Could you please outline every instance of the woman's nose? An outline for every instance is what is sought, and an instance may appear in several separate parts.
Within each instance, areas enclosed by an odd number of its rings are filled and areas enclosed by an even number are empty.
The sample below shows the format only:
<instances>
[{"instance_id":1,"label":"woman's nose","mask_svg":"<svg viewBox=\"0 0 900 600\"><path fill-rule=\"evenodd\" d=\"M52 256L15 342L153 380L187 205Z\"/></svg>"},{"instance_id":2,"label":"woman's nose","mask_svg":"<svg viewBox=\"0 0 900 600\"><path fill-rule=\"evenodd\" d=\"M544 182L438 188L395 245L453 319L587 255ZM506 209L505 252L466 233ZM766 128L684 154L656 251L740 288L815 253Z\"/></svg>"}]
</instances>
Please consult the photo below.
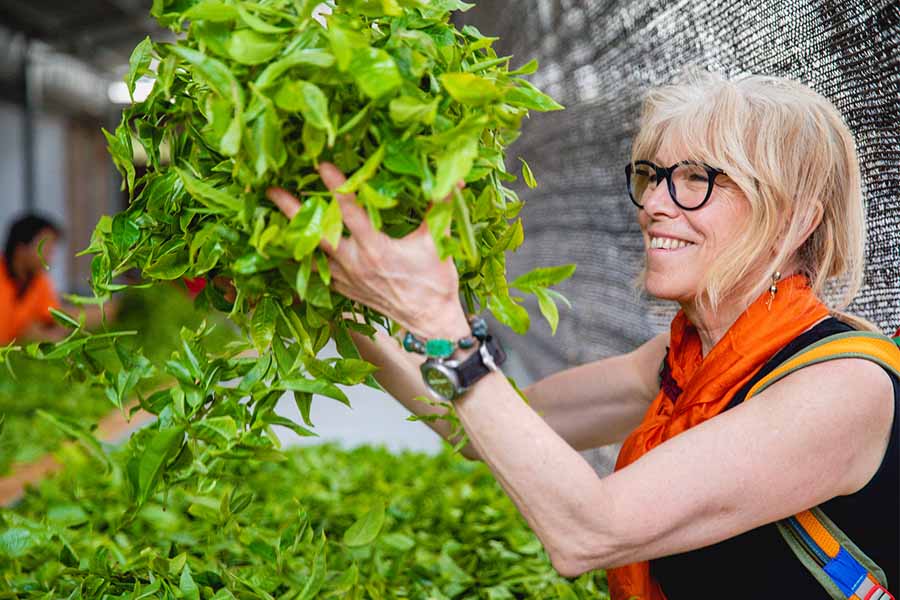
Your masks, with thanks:
<instances>
[{"instance_id":1,"label":"woman's nose","mask_svg":"<svg viewBox=\"0 0 900 600\"><path fill-rule=\"evenodd\" d=\"M643 208L650 216L659 215L663 215L673 217L677 215L679 209L670 195L665 180L652 189L648 189L644 194L642 200Z\"/></svg>"}]
</instances>

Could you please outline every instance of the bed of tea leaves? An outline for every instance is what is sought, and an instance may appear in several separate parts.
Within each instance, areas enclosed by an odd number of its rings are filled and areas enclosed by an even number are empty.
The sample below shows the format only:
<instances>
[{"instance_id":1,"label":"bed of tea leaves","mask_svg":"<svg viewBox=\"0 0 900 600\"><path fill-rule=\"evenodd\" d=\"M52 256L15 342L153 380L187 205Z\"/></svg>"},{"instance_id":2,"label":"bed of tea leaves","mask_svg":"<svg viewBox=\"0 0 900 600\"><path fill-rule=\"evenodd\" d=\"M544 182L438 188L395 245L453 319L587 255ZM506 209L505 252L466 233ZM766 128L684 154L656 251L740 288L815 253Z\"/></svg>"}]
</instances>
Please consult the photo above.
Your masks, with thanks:
<instances>
[{"instance_id":1,"label":"bed of tea leaves","mask_svg":"<svg viewBox=\"0 0 900 600\"><path fill-rule=\"evenodd\" d=\"M106 387L92 377L78 382L79 374L71 372L71 365L65 361L28 359L26 351L9 354L10 369L0 366L0 475L7 473L12 463L32 461L55 449L69 436L57 423L70 423L83 430L89 430L99 419L117 408L106 393ZM108 324L111 331L140 331L141 336L127 336L120 341L130 353L141 347L150 364L162 364L180 343L179 333L182 328L196 329L208 315L194 307L182 285L155 285L147 289L133 289L124 294L115 321ZM219 348L236 337L236 330L223 318L218 318L218 324L207 343ZM129 394L161 385L172 378L163 371L157 370L135 388L130 389ZM92 353L97 361L105 362L111 371L116 360L114 353L109 348Z\"/></svg>"},{"instance_id":2,"label":"bed of tea leaves","mask_svg":"<svg viewBox=\"0 0 900 600\"><path fill-rule=\"evenodd\" d=\"M280 462L232 461L216 483L202 487L187 482L165 494L158 493L133 512L123 464L114 458L107 476L94 458L73 447L66 450L68 469L29 492L17 508L0 510L0 589L0 598L254 598L303 599L320 598L503 599L520 598L607 599L604 573L596 571L573 580L562 579L553 569L543 549L484 465L447 453L435 456L412 453L392 454L384 450L364 447L347 452L330 445L287 451Z\"/></svg>"}]
</instances>

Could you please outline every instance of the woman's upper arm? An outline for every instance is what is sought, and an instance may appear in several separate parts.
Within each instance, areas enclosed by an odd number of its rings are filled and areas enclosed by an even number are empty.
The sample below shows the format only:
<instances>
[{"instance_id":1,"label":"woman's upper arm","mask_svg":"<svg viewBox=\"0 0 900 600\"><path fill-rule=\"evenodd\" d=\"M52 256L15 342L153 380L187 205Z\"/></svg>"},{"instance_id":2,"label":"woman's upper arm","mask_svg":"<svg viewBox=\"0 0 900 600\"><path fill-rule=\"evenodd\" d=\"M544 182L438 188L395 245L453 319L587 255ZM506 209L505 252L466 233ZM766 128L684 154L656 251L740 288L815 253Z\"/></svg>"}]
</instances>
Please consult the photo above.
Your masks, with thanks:
<instances>
[{"instance_id":1,"label":"woman's upper arm","mask_svg":"<svg viewBox=\"0 0 900 600\"><path fill-rule=\"evenodd\" d=\"M631 353L611 357L577 366L551 375L527 387L524 391L532 406L558 434L576 449L583 450L621 441L640 421L658 389L659 366L665 351L666 336L657 336Z\"/></svg>"},{"instance_id":2,"label":"woman's upper arm","mask_svg":"<svg viewBox=\"0 0 900 600\"><path fill-rule=\"evenodd\" d=\"M669 342L669 332L667 331L656 336L640 346L629 354L635 378L641 390L641 395L648 404L653 401L660 389L659 376L661 365L666 356Z\"/></svg>"},{"instance_id":3,"label":"woman's upper arm","mask_svg":"<svg viewBox=\"0 0 900 600\"><path fill-rule=\"evenodd\" d=\"M705 546L802 511L837 496L859 491L878 469L886 449L893 417L893 385L883 369L874 363L860 359L841 359L815 365L799 370L748 401L659 445L633 464L601 481L596 492L612 500L611 514L597 522L597 531L609 531L610 524L620 524L607 538L606 546L597 550L598 562L607 567L681 552Z\"/></svg>"}]
</instances>

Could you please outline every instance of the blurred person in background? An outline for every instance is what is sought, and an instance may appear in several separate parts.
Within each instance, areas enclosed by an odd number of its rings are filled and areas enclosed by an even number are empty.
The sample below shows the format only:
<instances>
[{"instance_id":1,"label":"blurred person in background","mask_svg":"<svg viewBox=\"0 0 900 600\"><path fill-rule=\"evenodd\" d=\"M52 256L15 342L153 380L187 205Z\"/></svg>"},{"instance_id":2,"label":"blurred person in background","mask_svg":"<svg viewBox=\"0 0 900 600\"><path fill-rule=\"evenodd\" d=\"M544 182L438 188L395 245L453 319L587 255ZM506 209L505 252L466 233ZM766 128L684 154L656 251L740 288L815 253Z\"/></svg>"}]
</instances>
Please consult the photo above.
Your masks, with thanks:
<instances>
[{"instance_id":1,"label":"blurred person in background","mask_svg":"<svg viewBox=\"0 0 900 600\"><path fill-rule=\"evenodd\" d=\"M49 268L54 256L56 242L62 235L62 229L50 219L34 214L26 214L13 222L9 229L0 263L0 346L14 342L57 341L69 334L70 330L57 324L50 313L51 308L77 313L80 309L60 301L51 279L45 268ZM84 309L86 327L93 327L101 323L102 317L99 307L89 306ZM106 313L110 317L114 305L107 304Z\"/></svg>"},{"instance_id":2,"label":"blurred person in background","mask_svg":"<svg viewBox=\"0 0 900 600\"><path fill-rule=\"evenodd\" d=\"M66 335L66 330L54 322L49 308L62 308L50 276L44 271L43 262L50 264L54 255L55 243L61 235L61 229L49 219L33 214L28 214L13 222L9 229L0 266L0 344L7 344L13 341L52 341L60 339Z\"/></svg>"}]
</instances>

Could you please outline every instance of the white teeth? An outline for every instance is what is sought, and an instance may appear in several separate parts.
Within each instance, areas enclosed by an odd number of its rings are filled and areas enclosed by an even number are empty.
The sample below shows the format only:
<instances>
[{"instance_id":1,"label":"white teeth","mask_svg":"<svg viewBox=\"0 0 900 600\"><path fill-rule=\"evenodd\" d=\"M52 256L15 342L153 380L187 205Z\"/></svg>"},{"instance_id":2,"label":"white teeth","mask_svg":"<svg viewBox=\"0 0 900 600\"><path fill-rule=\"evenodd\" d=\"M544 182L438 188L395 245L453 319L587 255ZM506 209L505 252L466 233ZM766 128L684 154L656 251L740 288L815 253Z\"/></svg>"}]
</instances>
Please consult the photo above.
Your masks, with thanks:
<instances>
[{"instance_id":1,"label":"white teeth","mask_svg":"<svg viewBox=\"0 0 900 600\"><path fill-rule=\"evenodd\" d=\"M650 243L650 247L654 249L665 249L670 250L683 248L694 244L683 240L679 240L671 238L652 237Z\"/></svg>"}]
</instances>

